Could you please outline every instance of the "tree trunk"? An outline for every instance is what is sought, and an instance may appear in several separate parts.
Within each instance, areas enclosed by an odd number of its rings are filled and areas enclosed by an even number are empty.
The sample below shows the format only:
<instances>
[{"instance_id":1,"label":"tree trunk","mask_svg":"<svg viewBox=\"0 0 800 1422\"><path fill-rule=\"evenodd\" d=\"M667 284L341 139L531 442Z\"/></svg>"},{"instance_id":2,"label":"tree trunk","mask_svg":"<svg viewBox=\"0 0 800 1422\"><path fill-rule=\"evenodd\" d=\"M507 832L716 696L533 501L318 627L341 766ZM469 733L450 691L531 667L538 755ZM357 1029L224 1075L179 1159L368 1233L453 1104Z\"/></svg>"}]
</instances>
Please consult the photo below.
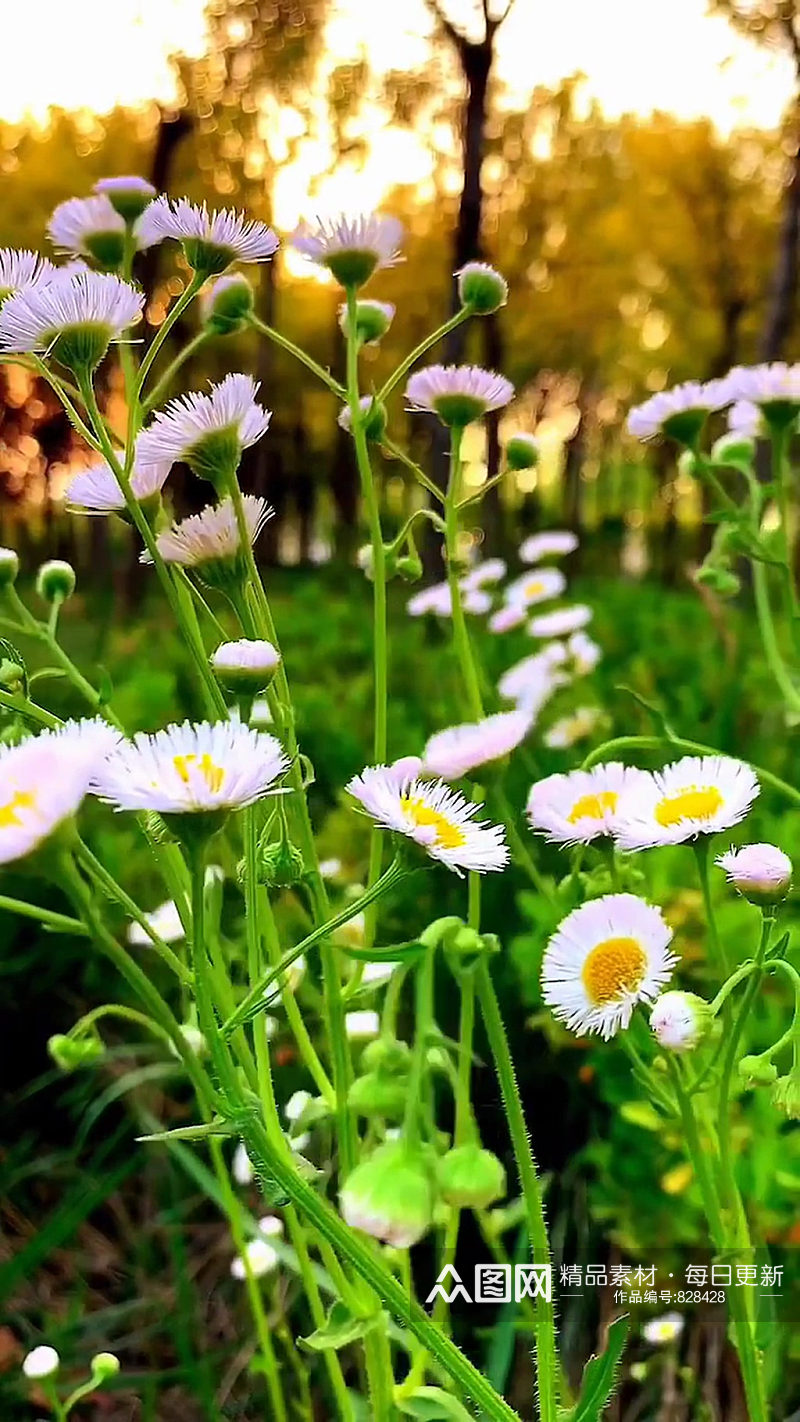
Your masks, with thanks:
<instances>
[{"instance_id":1,"label":"tree trunk","mask_svg":"<svg viewBox=\"0 0 800 1422\"><path fill-rule=\"evenodd\" d=\"M790 181L785 191L777 257L767 317L761 341L760 356L763 361L773 361L780 357L793 323L798 283L798 243L800 239L800 140L795 140ZM795 127L800 123L800 103L797 103L794 119Z\"/></svg>"}]
</instances>

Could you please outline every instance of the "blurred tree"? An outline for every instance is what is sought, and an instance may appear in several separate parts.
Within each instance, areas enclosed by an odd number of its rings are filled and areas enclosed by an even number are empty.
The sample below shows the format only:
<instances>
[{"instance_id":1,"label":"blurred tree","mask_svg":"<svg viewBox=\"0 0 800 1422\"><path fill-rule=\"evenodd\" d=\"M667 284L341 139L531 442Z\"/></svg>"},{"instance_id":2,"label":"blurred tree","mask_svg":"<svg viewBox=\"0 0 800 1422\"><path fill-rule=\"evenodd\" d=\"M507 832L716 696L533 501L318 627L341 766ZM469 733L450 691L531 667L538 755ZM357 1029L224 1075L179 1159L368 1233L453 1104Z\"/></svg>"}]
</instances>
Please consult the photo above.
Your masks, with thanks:
<instances>
[{"instance_id":1,"label":"blurred tree","mask_svg":"<svg viewBox=\"0 0 800 1422\"><path fill-rule=\"evenodd\" d=\"M783 212L771 286L770 300L760 347L761 358L768 361L777 359L781 355L795 316L798 281L800 230L800 7L797 0L710 0L712 10L725 14L739 31L768 46L781 49L790 56L794 68L795 82L794 92L785 121L784 145L789 164L783 203Z\"/></svg>"}]
</instances>

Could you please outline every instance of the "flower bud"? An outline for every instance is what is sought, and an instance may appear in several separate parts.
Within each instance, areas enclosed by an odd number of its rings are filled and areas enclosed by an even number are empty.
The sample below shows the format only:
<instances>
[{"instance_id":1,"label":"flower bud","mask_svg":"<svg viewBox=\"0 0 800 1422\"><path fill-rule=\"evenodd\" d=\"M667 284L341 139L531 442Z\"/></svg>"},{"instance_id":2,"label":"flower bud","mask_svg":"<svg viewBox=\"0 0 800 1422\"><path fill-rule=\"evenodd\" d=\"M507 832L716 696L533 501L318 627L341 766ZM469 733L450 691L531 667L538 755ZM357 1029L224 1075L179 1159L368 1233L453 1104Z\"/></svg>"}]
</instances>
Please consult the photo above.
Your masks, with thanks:
<instances>
[{"instance_id":1,"label":"flower bud","mask_svg":"<svg viewBox=\"0 0 800 1422\"><path fill-rule=\"evenodd\" d=\"M775 1082L771 1093L773 1104L790 1119L796 1120L800 1119L800 1073L793 1071L788 1075L779 1079Z\"/></svg>"},{"instance_id":2,"label":"flower bud","mask_svg":"<svg viewBox=\"0 0 800 1422\"><path fill-rule=\"evenodd\" d=\"M91 1373L94 1381L101 1383L114 1377L120 1372L120 1363L118 1358L110 1352L101 1352L93 1357L90 1364Z\"/></svg>"},{"instance_id":3,"label":"flower bud","mask_svg":"<svg viewBox=\"0 0 800 1422\"><path fill-rule=\"evenodd\" d=\"M755 453L755 441L737 432L729 432L722 436L713 444L711 452L712 462L730 467L751 469Z\"/></svg>"},{"instance_id":4,"label":"flower bud","mask_svg":"<svg viewBox=\"0 0 800 1422\"><path fill-rule=\"evenodd\" d=\"M22 1362L22 1369L25 1376L32 1380L39 1380L51 1377L57 1372L60 1364L60 1358L55 1349L46 1345L40 1345L28 1353Z\"/></svg>"},{"instance_id":5,"label":"flower bud","mask_svg":"<svg viewBox=\"0 0 800 1422\"><path fill-rule=\"evenodd\" d=\"M738 850L732 849L717 858L716 864L725 870L728 879L749 902L759 905L775 904L784 899L791 885L792 863L788 856L778 847L767 843L757 843L744 846Z\"/></svg>"},{"instance_id":6,"label":"flower bud","mask_svg":"<svg viewBox=\"0 0 800 1422\"><path fill-rule=\"evenodd\" d=\"M305 863L301 851L287 839L283 838L260 848L258 859L258 880L268 888L288 888L300 882L305 874Z\"/></svg>"},{"instance_id":7,"label":"flower bud","mask_svg":"<svg viewBox=\"0 0 800 1422\"><path fill-rule=\"evenodd\" d=\"M353 1081L348 1094L348 1104L354 1112L367 1118L379 1117L395 1121L402 1120L405 1109L407 1092L406 1079L378 1072L369 1072Z\"/></svg>"},{"instance_id":8,"label":"flower bud","mask_svg":"<svg viewBox=\"0 0 800 1422\"><path fill-rule=\"evenodd\" d=\"M63 1072L70 1072L95 1061L104 1054L105 1047L99 1037L93 1036L72 1037L64 1034L55 1034L48 1039L47 1047L48 1053L56 1066Z\"/></svg>"},{"instance_id":9,"label":"flower bud","mask_svg":"<svg viewBox=\"0 0 800 1422\"><path fill-rule=\"evenodd\" d=\"M13 645L4 639L0 639L0 687L11 694L27 694L28 682L26 667L24 661L19 653Z\"/></svg>"},{"instance_id":10,"label":"flower bud","mask_svg":"<svg viewBox=\"0 0 800 1422\"><path fill-rule=\"evenodd\" d=\"M741 1079L749 1085L771 1085L777 1081L777 1067L765 1056L750 1055L742 1057L738 1064L738 1072Z\"/></svg>"},{"instance_id":11,"label":"flower bud","mask_svg":"<svg viewBox=\"0 0 800 1422\"><path fill-rule=\"evenodd\" d=\"M650 1026L660 1046L670 1051L680 1053L691 1050L698 1045L709 1029L713 1020L709 1005L706 1001L694 994L677 990L672 990L660 995L653 1006L650 1018Z\"/></svg>"},{"instance_id":12,"label":"flower bud","mask_svg":"<svg viewBox=\"0 0 800 1422\"><path fill-rule=\"evenodd\" d=\"M734 597L741 591L741 579L734 573L728 559L717 559L712 562L706 562L697 570L694 576L696 583L706 587L721 597Z\"/></svg>"},{"instance_id":13,"label":"flower bud","mask_svg":"<svg viewBox=\"0 0 800 1422\"><path fill-rule=\"evenodd\" d=\"M17 553L11 548L0 548L0 588L5 588L13 585L17 578L19 570L19 559Z\"/></svg>"},{"instance_id":14,"label":"flower bud","mask_svg":"<svg viewBox=\"0 0 800 1422\"><path fill-rule=\"evenodd\" d=\"M102 179L95 184L95 192L105 195L118 214L128 223L133 223L157 195L157 189L148 181L138 176L129 175Z\"/></svg>"},{"instance_id":15,"label":"flower bud","mask_svg":"<svg viewBox=\"0 0 800 1422\"><path fill-rule=\"evenodd\" d=\"M254 309L253 289L246 276L241 273L231 273L218 278L201 297L201 313L207 332L214 335L228 335L238 333L247 326Z\"/></svg>"},{"instance_id":16,"label":"flower bud","mask_svg":"<svg viewBox=\"0 0 800 1422\"><path fill-rule=\"evenodd\" d=\"M369 1072L380 1072L387 1075L404 1075L408 1069L410 1058L410 1050L406 1042L385 1036L380 1036L365 1047L362 1058L362 1064Z\"/></svg>"},{"instance_id":17,"label":"flower bud","mask_svg":"<svg viewBox=\"0 0 800 1422\"><path fill-rule=\"evenodd\" d=\"M349 1175L340 1194L340 1204L343 1217L349 1225L398 1248L409 1248L422 1238L432 1224L434 1204L434 1184L430 1164L424 1153L403 1141L389 1141L380 1146Z\"/></svg>"},{"instance_id":18,"label":"flower bud","mask_svg":"<svg viewBox=\"0 0 800 1422\"><path fill-rule=\"evenodd\" d=\"M371 395L367 395L360 398L359 403L363 417L364 433L367 440L373 442L380 442L385 434L387 419L387 414L385 406ZM341 428L347 431L351 431L351 412L349 406L345 405L340 411L337 422Z\"/></svg>"},{"instance_id":19,"label":"flower bud","mask_svg":"<svg viewBox=\"0 0 800 1422\"><path fill-rule=\"evenodd\" d=\"M43 563L38 570L36 580L36 591L45 602L51 603L68 599L74 591L76 583L76 574L69 562L54 559Z\"/></svg>"},{"instance_id":20,"label":"flower bud","mask_svg":"<svg viewBox=\"0 0 800 1422\"><path fill-rule=\"evenodd\" d=\"M491 1152L475 1144L467 1144L450 1150L439 1160L437 1168L437 1179L442 1196L447 1203L468 1208L485 1209L506 1193L506 1173L500 1160Z\"/></svg>"},{"instance_id":21,"label":"flower bud","mask_svg":"<svg viewBox=\"0 0 800 1422\"><path fill-rule=\"evenodd\" d=\"M270 642L262 640L241 639L220 644L211 655L210 662L218 681L230 691L247 695L254 695L263 690L269 685L281 661L280 654Z\"/></svg>"},{"instance_id":22,"label":"flower bud","mask_svg":"<svg viewBox=\"0 0 800 1422\"><path fill-rule=\"evenodd\" d=\"M510 470L519 471L537 467L540 459L540 452L539 443L533 435L525 433L521 433L511 437L506 444L504 449L506 465Z\"/></svg>"},{"instance_id":23,"label":"flower bud","mask_svg":"<svg viewBox=\"0 0 800 1422\"><path fill-rule=\"evenodd\" d=\"M422 561L415 548L414 553L409 552L397 559L396 566L396 572L406 583L415 583L421 578L423 571Z\"/></svg>"},{"instance_id":24,"label":"flower bud","mask_svg":"<svg viewBox=\"0 0 800 1422\"><path fill-rule=\"evenodd\" d=\"M395 308L392 304L369 299L356 302L356 337L361 344L377 343L388 330L395 315ZM346 304L342 304L339 309L339 325L345 337L349 337L349 318Z\"/></svg>"},{"instance_id":25,"label":"flower bud","mask_svg":"<svg viewBox=\"0 0 800 1422\"><path fill-rule=\"evenodd\" d=\"M462 305L476 315L489 315L507 303L508 286L501 274L488 264L476 261L467 263L457 274L458 294Z\"/></svg>"}]
</instances>

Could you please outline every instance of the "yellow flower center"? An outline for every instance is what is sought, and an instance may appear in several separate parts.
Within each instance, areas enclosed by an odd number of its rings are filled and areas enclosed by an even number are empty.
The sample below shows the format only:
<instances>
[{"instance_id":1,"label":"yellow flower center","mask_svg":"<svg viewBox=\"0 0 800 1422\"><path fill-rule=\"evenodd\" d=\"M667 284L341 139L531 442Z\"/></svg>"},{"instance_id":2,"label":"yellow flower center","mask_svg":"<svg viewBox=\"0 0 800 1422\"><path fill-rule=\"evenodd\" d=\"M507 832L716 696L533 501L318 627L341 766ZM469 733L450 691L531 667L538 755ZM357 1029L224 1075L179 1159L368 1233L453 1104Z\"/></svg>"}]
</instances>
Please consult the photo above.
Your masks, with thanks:
<instances>
[{"instance_id":1,"label":"yellow flower center","mask_svg":"<svg viewBox=\"0 0 800 1422\"><path fill-rule=\"evenodd\" d=\"M435 831L435 844L437 848L452 849L460 848L465 842L465 836L460 827L454 824L419 797L404 796L401 800L401 805L405 813L410 815L417 827L433 827Z\"/></svg>"},{"instance_id":2,"label":"yellow flower center","mask_svg":"<svg viewBox=\"0 0 800 1422\"><path fill-rule=\"evenodd\" d=\"M630 937L612 937L596 945L588 955L582 969L582 980L588 996L593 1005L600 1006L615 1000L626 991L635 991L641 982L647 965L646 954L638 941Z\"/></svg>"},{"instance_id":3,"label":"yellow flower center","mask_svg":"<svg viewBox=\"0 0 800 1422\"><path fill-rule=\"evenodd\" d=\"M616 792L606 790L593 794L588 794L582 797L576 802L567 818L569 823L575 824L583 818L602 819L606 813L612 813L616 808L618 797Z\"/></svg>"},{"instance_id":4,"label":"yellow flower center","mask_svg":"<svg viewBox=\"0 0 800 1422\"><path fill-rule=\"evenodd\" d=\"M723 798L716 786L703 786L691 785L675 795L664 798L655 809L655 819L662 827L671 827L686 819L699 820L710 820L723 806Z\"/></svg>"},{"instance_id":5,"label":"yellow flower center","mask_svg":"<svg viewBox=\"0 0 800 1422\"><path fill-rule=\"evenodd\" d=\"M527 582L525 586L525 593L527 597L535 597L544 591L545 586L541 579L532 579Z\"/></svg>"},{"instance_id":6,"label":"yellow flower center","mask_svg":"<svg viewBox=\"0 0 800 1422\"><path fill-rule=\"evenodd\" d=\"M18 826L22 823L18 814L18 810L31 810L35 808L36 800L34 793L30 791L16 791L5 805L0 806L0 828L7 828L13 826Z\"/></svg>"},{"instance_id":7,"label":"yellow flower center","mask_svg":"<svg viewBox=\"0 0 800 1422\"><path fill-rule=\"evenodd\" d=\"M225 776L225 770L214 763L210 755L205 752L200 758L194 753L188 753L184 755L178 755L173 758L174 767L181 781L186 785L190 784L192 771L197 769L212 793L217 793L221 790Z\"/></svg>"}]
</instances>

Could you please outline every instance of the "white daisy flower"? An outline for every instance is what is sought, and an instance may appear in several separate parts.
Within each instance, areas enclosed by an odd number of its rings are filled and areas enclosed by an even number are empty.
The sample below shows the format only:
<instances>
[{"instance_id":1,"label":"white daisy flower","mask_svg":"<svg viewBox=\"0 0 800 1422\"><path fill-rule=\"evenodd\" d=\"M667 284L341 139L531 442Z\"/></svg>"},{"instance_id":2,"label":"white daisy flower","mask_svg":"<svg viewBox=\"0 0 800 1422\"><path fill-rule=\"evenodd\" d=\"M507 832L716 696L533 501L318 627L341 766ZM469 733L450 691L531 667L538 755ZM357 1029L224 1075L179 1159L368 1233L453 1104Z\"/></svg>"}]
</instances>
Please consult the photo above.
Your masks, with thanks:
<instances>
[{"instance_id":1,"label":"white daisy flower","mask_svg":"<svg viewBox=\"0 0 800 1422\"><path fill-rule=\"evenodd\" d=\"M394 266L401 260L400 247L404 233L403 225L394 217L372 214L349 217L343 214L329 219L318 219L313 227L303 221L291 238L292 246L316 264L327 267L341 286L362 286L377 270Z\"/></svg>"},{"instance_id":2,"label":"white daisy flower","mask_svg":"<svg viewBox=\"0 0 800 1422\"><path fill-rule=\"evenodd\" d=\"M284 1231L284 1225L282 1220L277 1216L274 1215L270 1216L261 1217L258 1222L258 1227L259 1235L265 1238L279 1238L283 1237Z\"/></svg>"},{"instance_id":3,"label":"white daisy flower","mask_svg":"<svg viewBox=\"0 0 800 1422\"><path fill-rule=\"evenodd\" d=\"M528 625L529 635L540 638L562 637L583 629L592 619L593 614L592 609L585 605L578 604L533 617Z\"/></svg>"},{"instance_id":4,"label":"white daisy flower","mask_svg":"<svg viewBox=\"0 0 800 1422\"><path fill-rule=\"evenodd\" d=\"M138 175L119 175L98 180L94 186L95 193L105 195L110 201L117 212L128 222L134 222L157 195L157 191L153 184Z\"/></svg>"},{"instance_id":5,"label":"white daisy flower","mask_svg":"<svg viewBox=\"0 0 800 1422\"><path fill-rule=\"evenodd\" d=\"M659 1345L673 1342L680 1338L684 1328L684 1319L679 1313L669 1313L658 1318L649 1320L643 1325L642 1334L645 1340L652 1345Z\"/></svg>"},{"instance_id":6,"label":"white daisy flower","mask_svg":"<svg viewBox=\"0 0 800 1422\"><path fill-rule=\"evenodd\" d=\"M551 749L567 749L592 735L603 719L602 713L598 708L583 706L571 714L556 721L544 735L544 744Z\"/></svg>"},{"instance_id":7,"label":"white daisy flower","mask_svg":"<svg viewBox=\"0 0 800 1422\"><path fill-rule=\"evenodd\" d=\"M489 716L477 723L457 725L433 735L427 742L423 755L422 773L432 774L446 780L459 779L478 767L509 755L525 738L532 727L532 718L526 711L515 710Z\"/></svg>"},{"instance_id":8,"label":"white daisy flower","mask_svg":"<svg viewBox=\"0 0 800 1422\"><path fill-rule=\"evenodd\" d=\"M0 248L0 303L4 302L6 298L47 281L54 275L57 269L52 263L34 251L8 248Z\"/></svg>"},{"instance_id":9,"label":"white daisy flower","mask_svg":"<svg viewBox=\"0 0 800 1422\"><path fill-rule=\"evenodd\" d=\"M450 617L452 613L452 599L449 585L444 582L424 589L412 596L406 606L408 614L415 617L430 613L440 617ZM491 609L491 596L478 587L463 591L462 600L462 607L465 612L475 615L483 615Z\"/></svg>"},{"instance_id":10,"label":"white daisy flower","mask_svg":"<svg viewBox=\"0 0 800 1422\"><path fill-rule=\"evenodd\" d=\"M648 778L646 773L617 762L606 762L587 771L577 770L564 774L553 774L532 785L527 804L527 813L532 829L544 833L551 842L566 844L588 843L600 836L613 835L617 809L621 794L635 789L639 777Z\"/></svg>"},{"instance_id":11,"label":"white daisy flower","mask_svg":"<svg viewBox=\"0 0 800 1422\"><path fill-rule=\"evenodd\" d=\"M254 400L260 386L250 376L234 373L227 376L207 394L194 392L172 399L163 412L157 414L137 442L137 457L144 464L184 461L200 476L214 480L236 468L243 450L257 442L267 432L272 414Z\"/></svg>"},{"instance_id":12,"label":"white daisy flower","mask_svg":"<svg viewBox=\"0 0 800 1422\"><path fill-rule=\"evenodd\" d=\"M629 794L621 795L617 810L616 839L621 848L633 851L662 845L682 843L701 834L712 834L732 827L745 817L760 791L758 779L749 766L733 757L715 756L687 756L638 781Z\"/></svg>"},{"instance_id":13,"label":"white daisy flower","mask_svg":"<svg viewBox=\"0 0 800 1422\"><path fill-rule=\"evenodd\" d=\"M342 875L343 869L343 862L338 858L333 857L324 859L319 862L319 871L322 878L327 882L338 879Z\"/></svg>"},{"instance_id":14,"label":"white daisy flower","mask_svg":"<svg viewBox=\"0 0 800 1422\"><path fill-rule=\"evenodd\" d=\"M655 395L630 411L627 422L628 432L638 440L648 440L660 434L671 436L684 443L689 443L699 432L709 413L728 403L732 397L726 397L722 381L714 381L703 384L691 380Z\"/></svg>"},{"instance_id":15,"label":"white daisy flower","mask_svg":"<svg viewBox=\"0 0 800 1422\"><path fill-rule=\"evenodd\" d=\"M230 689L251 692L262 690L271 680L281 661L280 654L271 642L262 640L240 639L220 644L211 655L210 660L213 669L219 680Z\"/></svg>"},{"instance_id":16,"label":"white daisy flower","mask_svg":"<svg viewBox=\"0 0 800 1422\"><path fill-rule=\"evenodd\" d=\"M103 267L112 269L120 267L124 259L127 231L126 222L106 194L98 194L85 198L72 198L58 205L51 216L47 230L49 238L58 252L72 256L93 260ZM137 224L132 232L136 248L141 250L156 239L141 240Z\"/></svg>"},{"instance_id":17,"label":"white daisy flower","mask_svg":"<svg viewBox=\"0 0 800 1422\"><path fill-rule=\"evenodd\" d=\"M99 760L106 756L120 737L107 723L98 719L81 722L69 722L55 730L47 730L16 745L0 747L0 865L27 857L43 843L67 820L76 814L89 789L91 775Z\"/></svg>"},{"instance_id":18,"label":"white daisy flower","mask_svg":"<svg viewBox=\"0 0 800 1422\"><path fill-rule=\"evenodd\" d=\"M512 604L521 603L525 606L530 606L560 597L566 589L566 580L562 572L555 568L539 568L527 572L509 584L505 591L505 599Z\"/></svg>"},{"instance_id":19,"label":"white daisy flower","mask_svg":"<svg viewBox=\"0 0 800 1422\"><path fill-rule=\"evenodd\" d=\"M105 460L98 459L71 479L64 492L65 505L72 512L91 514L101 514L125 512L126 508L125 499L114 471ZM169 462L147 465L136 462L131 473L130 480L132 492L139 502L147 502L160 494L171 468ZM120 462L124 461L124 454L120 452Z\"/></svg>"},{"instance_id":20,"label":"white daisy flower","mask_svg":"<svg viewBox=\"0 0 800 1422\"><path fill-rule=\"evenodd\" d=\"M246 1264L245 1258L238 1256L232 1260L230 1271L232 1276L238 1280L245 1280L249 1269L250 1274L257 1278L261 1278L273 1272L278 1268L280 1260L277 1251L267 1240L259 1236L249 1241L245 1246Z\"/></svg>"},{"instance_id":21,"label":"white daisy flower","mask_svg":"<svg viewBox=\"0 0 800 1422\"><path fill-rule=\"evenodd\" d=\"M490 558L478 562L471 567L461 582L462 589L467 591L498 583L506 576L507 568L506 562L500 558Z\"/></svg>"},{"instance_id":22,"label":"white daisy flower","mask_svg":"<svg viewBox=\"0 0 800 1422\"><path fill-rule=\"evenodd\" d=\"M432 365L415 373L409 378L405 393L412 410L431 410L447 425L463 427L490 412L505 407L514 396L514 388L504 376L473 366L454 366Z\"/></svg>"},{"instance_id":23,"label":"white daisy flower","mask_svg":"<svg viewBox=\"0 0 800 1422\"><path fill-rule=\"evenodd\" d=\"M168 900L152 911L144 914L145 919L163 943L180 942L185 936L185 930L177 906L173 900ZM152 940L140 923L134 921L129 924L127 932L127 942L133 946L152 947Z\"/></svg>"},{"instance_id":24,"label":"white daisy flower","mask_svg":"<svg viewBox=\"0 0 800 1422\"><path fill-rule=\"evenodd\" d=\"M602 654L600 647L593 639L583 632L577 632L570 637L566 644L568 656L573 665L574 672L578 675L585 675L590 673L600 661Z\"/></svg>"},{"instance_id":25,"label":"white daisy flower","mask_svg":"<svg viewBox=\"0 0 800 1422\"><path fill-rule=\"evenodd\" d=\"M369 1009L363 1009L345 1013L345 1029L348 1040L361 1041L378 1037L380 1030L380 1017L377 1011Z\"/></svg>"},{"instance_id":26,"label":"white daisy flower","mask_svg":"<svg viewBox=\"0 0 800 1422\"><path fill-rule=\"evenodd\" d=\"M573 532L553 530L532 535L523 541L519 549L519 556L522 562L533 565L550 556L565 556L577 549L579 540Z\"/></svg>"},{"instance_id":27,"label":"white daisy flower","mask_svg":"<svg viewBox=\"0 0 800 1422\"><path fill-rule=\"evenodd\" d=\"M800 363L790 365L784 362L762 363L752 367L736 366L718 384L724 388L726 398L725 403L742 401L749 402L761 409L777 406L795 407L795 413L800 407Z\"/></svg>"},{"instance_id":28,"label":"white daisy flower","mask_svg":"<svg viewBox=\"0 0 800 1422\"><path fill-rule=\"evenodd\" d=\"M745 439L756 439L766 434L766 428L761 410L756 404L749 400L738 400L728 408L727 419L729 433Z\"/></svg>"},{"instance_id":29,"label":"white daisy flower","mask_svg":"<svg viewBox=\"0 0 800 1422\"><path fill-rule=\"evenodd\" d=\"M506 670L499 680L498 691L504 699L515 701L524 700L530 695L546 691L548 695L557 687L564 684L566 679L557 669L567 661L567 653L563 643L551 643L538 653L525 657Z\"/></svg>"},{"instance_id":30,"label":"white daisy flower","mask_svg":"<svg viewBox=\"0 0 800 1422\"><path fill-rule=\"evenodd\" d=\"M222 578L235 567L240 550L239 530L232 501L228 496L216 506L209 506L196 515L192 515L159 534L156 540L158 549L165 562L177 564L189 568L200 568L207 582L218 575ZM264 500L251 495L245 495L243 501L251 545L255 541L264 525L275 513ZM151 562L150 555L145 551L139 556L143 563Z\"/></svg>"},{"instance_id":31,"label":"white daisy flower","mask_svg":"<svg viewBox=\"0 0 800 1422\"><path fill-rule=\"evenodd\" d=\"M235 1183L243 1187L249 1186L254 1179L255 1171L244 1143L240 1141L237 1145L233 1157L231 1171Z\"/></svg>"},{"instance_id":32,"label":"white daisy flower","mask_svg":"<svg viewBox=\"0 0 800 1422\"><path fill-rule=\"evenodd\" d=\"M211 724L207 722L174 724L154 734L141 733L119 746L97 771L91 784L95 794L120 810L150 810L163 814L178 815L240 809L277 790L276 783L288 768L289 763L279 742L271 735L255 731L233 720Z\"/></svg>"},{"instance_id":33,"label":"white daisy flower","mask_svg":"<svg viewBox=\"0 0 800 1422\"><path fill-rule=\"evenodd\" d=\"M499 634L520 627L525 623L527 615L526 605L522 602L514 604L506 603L493 613L488 622L489 629L492 633Z\"/></svg>"},{"instance_id":34,"label":"white daisy flower","mask_svg":"<svg viewBox=\"0 0 800 1422\"><path fill-rule=\"evenodd\" d=\"M613 894L589 901L569 913L549 941L543 958L541 981L544 1001L552 1008L555 1017L579 1035L598 1033L606 1040L628 1026L636 1004L656 998L671 975L677 960L669 950L672 934L659 909L630 894Z\"/></svg>"},{"instance_id":35,"label":"white daisy flower","mask_svg":"<svg viewBox=\"0 0 800 1422\"><path fill-rule=\"evenodd\" d=\"M490 825L475 818L481 809L440 781L427 781L398 774L396 767L376 766L365 770L349 782L347 789L364 807L380 826L406 836L421 846L429 855L457 873L466 870L485 872L499 871L507 865L509 857L502 827Z\"/></svg>"},{"instance_id":36,"label":"white daisy flower","mask_svg":"<svg viewBox=\"0 0 800 1422\"><path fill-rule=\"evenodd\" d=\"M744 896L757 902L775 902L785 897L791 884L792 874L792 861L779 847L766 843L755 843L746 845L738 849L733 848L716 859L716 864L725 871L728 879Z\"/></svg>"},{"instance_id":37,"label":"white daisy flower","mask_svg":"<svg viewBox=\"0 0 800 1422\"><path fill-rule=\"evenodd\" d=\"M48 352L65 365L77 370L92 369L100 362L110 342L121 338L130 326L140 319L144 300L143 294L114 275L87 271L73 274L57 271L52 276L7 298L0 310L0 351L13 353Z\"/></svg>"},{"instance_id":38,"label":"white daisy flower","mask_svg":"<svg viewBox=\"0 0 800 1422\"><path fill-rule=\"evenodd\" d=\"M277 236L265 223L248 219L233 210L227 209L209 211L205 203L199 206L184 198L173 201L163 195L148 205L139 221L140 238L149 243L165 239L173 239L181 242L187 262L196 271L211 275L221 273L234 262L257 263L265 261L273 256L279 245Z\"/></svg>"}]
</instances>

